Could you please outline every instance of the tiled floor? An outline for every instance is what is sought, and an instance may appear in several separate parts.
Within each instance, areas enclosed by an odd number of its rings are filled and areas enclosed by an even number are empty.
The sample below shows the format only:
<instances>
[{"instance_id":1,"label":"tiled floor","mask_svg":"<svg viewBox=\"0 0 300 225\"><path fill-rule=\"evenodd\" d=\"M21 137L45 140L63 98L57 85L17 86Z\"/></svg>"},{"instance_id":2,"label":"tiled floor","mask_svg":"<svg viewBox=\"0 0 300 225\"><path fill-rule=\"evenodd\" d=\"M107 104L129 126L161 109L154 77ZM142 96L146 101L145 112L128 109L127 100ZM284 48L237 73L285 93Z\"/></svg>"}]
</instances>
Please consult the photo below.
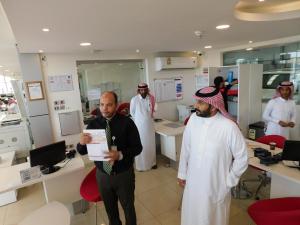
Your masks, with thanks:
<instances>
[{"instance_id":1,"label":"tiled floor","mask_svg":"<svg viewBox=\"0 0 300 225\"><path fill-rule=\"evenodd\" d=\"M175 169L167 167L166 168L164 159L160 159L158 170L153 170L146 172L136 172L136 199L135 203L137 214L138 224L147 225L180 225L180 211L178 208L181 198L182 190L177 184L177 174ZM19 200L15 203L0 207L0 225L11 225L16 224L31 211L37 209L45 203L42 186L40 183L29 187L20 189L18 197ZM242 200L232 199L230 219L230 225L247 225L254 224L249 217L246 210L249 205L255 201L251 200ZM84 214L79 214L72 217L72 225L86 225L95 224L95 206L91 205L90 209ZM108 222L103 203L98 203L98 225L108 225ZM254 171L248 170L245 176L248 177L254 177L255 175ZM264 196L268 197L269 188L264 188ZM122 210L120 210L121 220L124 221L124 216Z\"/></svg>"}]
</instances>

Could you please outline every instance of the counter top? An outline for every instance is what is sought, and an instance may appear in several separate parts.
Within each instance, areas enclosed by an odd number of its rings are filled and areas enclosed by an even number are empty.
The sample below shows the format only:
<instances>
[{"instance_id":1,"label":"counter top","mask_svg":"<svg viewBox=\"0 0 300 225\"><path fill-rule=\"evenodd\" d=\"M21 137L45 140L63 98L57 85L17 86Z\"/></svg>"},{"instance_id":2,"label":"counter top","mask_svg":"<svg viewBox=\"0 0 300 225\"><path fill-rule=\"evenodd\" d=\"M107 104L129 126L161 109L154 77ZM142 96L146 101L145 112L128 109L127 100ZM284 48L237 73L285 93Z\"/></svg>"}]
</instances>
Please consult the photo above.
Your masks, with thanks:
<instances>
[{"instance_id":1,"label":"counter top","mask_svg":"<svg viewBox=\"0 0 300 225\"><path fill-rule=\"evenodd\" d=\"M170 136L182 135L184 131L185 127L183 123L178 122L174 122L166 120L161 120L163 121L155 122L154 124L156 133L161 134L159 135Z\"/></svg>"}]
</instances>

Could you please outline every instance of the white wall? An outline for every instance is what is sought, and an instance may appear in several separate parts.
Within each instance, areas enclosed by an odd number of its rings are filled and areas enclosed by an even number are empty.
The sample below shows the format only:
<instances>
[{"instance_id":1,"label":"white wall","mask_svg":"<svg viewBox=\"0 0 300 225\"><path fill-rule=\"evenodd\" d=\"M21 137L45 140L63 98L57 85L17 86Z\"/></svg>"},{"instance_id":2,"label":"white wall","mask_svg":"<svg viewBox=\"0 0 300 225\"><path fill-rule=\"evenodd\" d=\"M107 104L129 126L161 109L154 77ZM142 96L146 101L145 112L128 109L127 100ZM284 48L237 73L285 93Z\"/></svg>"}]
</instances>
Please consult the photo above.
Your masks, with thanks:
<instances>
[{"instance_id":1,"label":"white wall","mask_svg":"<svg viewBox=\"0 0 300 225\"><path fill-rule=\"evenodd\" d=\"M156 113L155 112L155 117L159 118L163 118L174 121L178 121L178 112L176 106L180 104L190 105L194 103L192 96L194 95L195 91L195 75L200 73L200 69L195 69L173 70L155 71L155 57L156 56L152 55L147 57L148 70L149 76L148 76L151 89L153 90L154 79L169 78L182 77L183 81L183 99L181 100L164 102L158 103L158 109Z\"/></svg>"},{"instance_id":2,"label":"white wall","mask_svg":"<svg viewBox=\"0 0 300 225\"><path fill-rule=\"evenodd\" d=\"M71 74L73 78L74 91L56 92L49 92L48 85L46 83L46 87L49 110L53 131L55 141L64 139L68 145L78 143L79 135L71 135L62 137L60 133L60 126L58 116L58 112L67 112L77 110L79 110L82 118L80 96L77 72L76 61L81 60L111 60L134 59L143 59L146 63L145 67L147 79L150 85L150 87L153 91L153 79L158 78L168 78L182 76L183 78L183 99L179 101L175 101L160 103L158 105L158 110L155 117L165 118L171 120L178 120L178 115L176 107L177 104L193 104L192 96L195 91L195 84L194 82L195 76L198 70L177 70L156 72L154 63L155 55L153 54L144 55L140 54L130 54L119 52L108 52L110 53L92 54L45 54L46 58L43 64L44 75L47 82L49 76L54 76L67 74ZM53 104L54 100L65 100L66 106L66 110L62 111L54 111ZM137 83L132 86L136 88Z\"/></svg>"},{"instance_id":3,"label":"white wall","mask_svg":"<svg viewBox=\"0 0 300 225\"><path fill-rule=\"evenodd\" d=\"M144 54L117 52L102 52L99 54L46 54L47 59L43 66L46 81L48 76L52 76L66 74L73 74L74 91L51 93L47 89L50 116L55 140L65 139L68 144L76 144L79 139L79 135L74 135L61 137L58 116L58 112L53 110L53 101L56 100L65 99L67 107L65 111L79 110L81 113L81 105L77 73L76 62L78 60L111 60L134 59L141 59L145 60L145 67L147 79L152 90L153 90L153 80L159 78L168 78L182 76L183 80L183 99L179 101L162 102L158 104L158 110L155 116L161 118L165 118L171 120L178 120L178 115L176 107L177 104L193 104L192 96L195 91L195 75L200 73L200 69L185 70L155 71L155 67L154 60L157 55L153 54ZM224 49L210 50L203 55L201 65L204 66L218 66L222 65L221 52L249 47L246 45L244 46L239 46L229 49ZM261 46L295 41L300 40L300 36L279 39L266 42L256 43L252 46ZM296 126L293 130L291 135L293 139L300 139L300 118L298 117ZM297 106L297 112L300 117L300 106Z\"/></svg>"}]
</instances>

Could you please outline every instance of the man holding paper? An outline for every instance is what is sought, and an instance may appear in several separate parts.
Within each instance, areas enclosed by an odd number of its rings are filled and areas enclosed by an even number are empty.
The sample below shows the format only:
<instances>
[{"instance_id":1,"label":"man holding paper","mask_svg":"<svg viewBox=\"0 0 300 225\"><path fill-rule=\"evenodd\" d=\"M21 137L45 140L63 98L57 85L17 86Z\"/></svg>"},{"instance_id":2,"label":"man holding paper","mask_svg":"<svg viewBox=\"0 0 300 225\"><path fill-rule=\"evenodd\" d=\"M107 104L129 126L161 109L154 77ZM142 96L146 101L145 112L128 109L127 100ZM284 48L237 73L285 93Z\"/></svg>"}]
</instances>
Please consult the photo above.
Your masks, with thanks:
<instances>
[{"instance_id":1,"label":"man holding paper","mask_svg":"<svg viewBox=\"0 0 300 225\"><path fill-rule=\"evenodd\" d=\"M80 154L85 154L89 151L88 155L95 160L99 157L99 161L94 161L97 168L96 175L99 191L104 202L110 225L121 225L118 208L118 198L122 206L125 214L126 224L136 225L136 215L134 205L134 200L135 178L133 166L134 159L142 150L142 146L137 128L131 119L122 115L116 113L117 105L117 95L113 92L104 92L100 98L100 108L101 114L89 123L86 129L91 130L91 133L84 132L80 138L80 142L77 146L77 149ZM95 133L98 129L102 130L102 134L105 130L108 148L104 157L101 156L103 149L103 144L101 148L99 141L95 144L99 146L99 152L98 156L93 148L90 152L90 145L94 142L93 138L97 137L101 141L101 132ZM93 153L93 157L90 156Z\"/></svg>"}]
</instances>

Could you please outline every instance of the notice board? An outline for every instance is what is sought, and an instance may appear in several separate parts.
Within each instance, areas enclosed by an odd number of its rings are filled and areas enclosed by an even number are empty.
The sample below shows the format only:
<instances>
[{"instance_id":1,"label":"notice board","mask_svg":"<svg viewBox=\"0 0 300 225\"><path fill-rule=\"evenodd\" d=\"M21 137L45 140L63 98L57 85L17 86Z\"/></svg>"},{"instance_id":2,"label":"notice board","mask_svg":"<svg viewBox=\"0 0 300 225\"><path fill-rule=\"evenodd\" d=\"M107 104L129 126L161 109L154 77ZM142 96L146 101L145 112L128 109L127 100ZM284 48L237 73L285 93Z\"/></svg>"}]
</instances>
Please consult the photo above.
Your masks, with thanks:
<instances>
[{"instance_id":1,"label":"notice board","mask_svg":"<svg viewBox=\"0 0 300 225\"><path fill-rule=\"evenodd\" d=\"M49 90L52 92L68 91L72 91L73 89L73 84L72 75L60 75L56 76L49 76L48 78Z\"/></svg>"},{"instance_id":2,"label":"notice board","mask_svg":"<svg viewBox=\"0 0 300 225\"><path fill-rule=\"evenodd\" d=\"M154 92L156 100L156 102L162 102L167 101L178 100L183 98L183 87L182 78L180 77L178 78L156 79L154 81Z\"/></svg>"}]
</instances>

